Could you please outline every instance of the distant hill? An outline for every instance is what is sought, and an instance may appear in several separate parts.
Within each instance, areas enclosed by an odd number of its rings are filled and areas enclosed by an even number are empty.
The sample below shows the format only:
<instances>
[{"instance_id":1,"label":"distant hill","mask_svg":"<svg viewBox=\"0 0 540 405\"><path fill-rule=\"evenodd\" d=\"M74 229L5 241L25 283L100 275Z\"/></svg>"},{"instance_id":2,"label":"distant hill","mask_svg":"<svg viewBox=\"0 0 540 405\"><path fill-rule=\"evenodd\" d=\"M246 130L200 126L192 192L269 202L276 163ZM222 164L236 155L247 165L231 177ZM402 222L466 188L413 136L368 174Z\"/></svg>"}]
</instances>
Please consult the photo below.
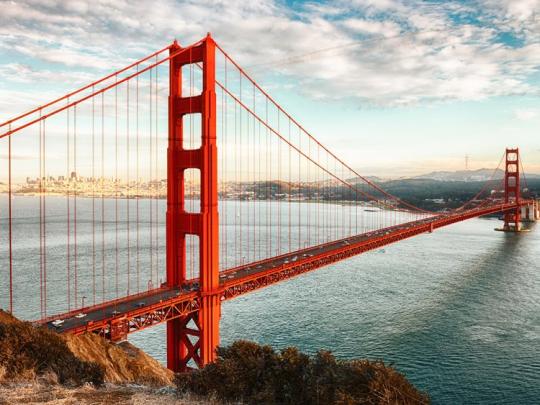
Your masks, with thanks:
<instances>
[{"instance_id":1,"label":"distant hill","mask_svg":"<svg viewBox=\"0 0 540 405\"><path fill-rule=\"evenodd\" d=\"M458 181L463 182L486 181L492 177L493 173L493 169L489 169L483 168L484 169L472 170L448 171L437 171L413 177L415 179L428 179L440 181ZM495 179L502 179L505 171L498 169L493 177Z\"/></svg>"},{"instance_id":2,"label":"distant hill","mask_svg":"<svg viewBox=\"0 0 540 405\"><path fill-rule=\"evenodd\" d=\"M493 169L489 169L483 168L484 169L472 170L448 171L437 171L413 177L413 179L427 179L439 181L462 182L479 182L486 181L493 177L493 179L502 179L504 176L504 170L498 169L493 176ZM536 174L525 174L526 178L535 179L540 179L540 175Z\"/></svg>"},{"instance_id":3,"label":"distant hill","mask_svg":"<svg viewBox=\"0 0 540 405\"><path fill-rule=\"evenodd\" d=\"M362 176L366 179L374 183L382 183L388 180L375 176ZM364 182L363 180L358 177L352 177L354 178L350 178L346 179L346 181L352 184L359 184L357 183L363 184Z\"/></svg>"}]
</instances>

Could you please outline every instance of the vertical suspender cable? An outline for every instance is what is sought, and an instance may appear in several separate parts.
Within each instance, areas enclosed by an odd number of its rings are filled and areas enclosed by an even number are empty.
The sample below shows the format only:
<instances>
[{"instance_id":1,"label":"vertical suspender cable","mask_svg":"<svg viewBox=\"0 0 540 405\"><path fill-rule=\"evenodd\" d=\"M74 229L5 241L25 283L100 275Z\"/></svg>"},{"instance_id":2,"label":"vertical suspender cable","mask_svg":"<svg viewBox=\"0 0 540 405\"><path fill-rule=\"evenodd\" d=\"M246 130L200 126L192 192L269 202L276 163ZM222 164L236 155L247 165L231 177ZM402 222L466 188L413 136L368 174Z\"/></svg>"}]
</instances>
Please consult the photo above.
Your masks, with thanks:
<instances>
[{"instance_id":1,"label":"vertical suspender cable","mask_svg":"<svg viewBox=\"0 0 540 405\"><path fill-rule=\"evenodd\" d=\"M234 155L234 180L235 190L238 186L238 163L239 159L237 146L238 142L238 131L237 114L238 106L236 102L234 104L234 149L233 147ZM238 200L237 194L234 198L233 212L234 220L234 256L233 267L237 266L238 262L237 262L239 254L238 232L238 214L237 210Z\"/></svg>"},{"instance_id":2,"label":"vertical suspender cable","mask_svg":"<svg viewBox=\"0 0 540 405\"><path fill-rule=\"evenodd\" d=\"M225 212L226 206L223 201L223 197L225 189L224 174L225 176L224 153L225 119L225 109L224 105L225 101L225 92L223 88L221 88L221 101L220 105L221 121L221 125L219 135L217 140L220 156L219 154L220 176L220 188L218 192L218 205L219 203L221 212ZM219 272L226 268L226 227L224 223L227 219L226 213L221 219L219 228L220 236L220 259L221 257ZM226 60L224 57L224 70L225 68ZM223 79L225 83L225 77Z\"/></svg>"},{"instance_id":3,"label":"vertical suspender cable","mask_svg":"<svg viewBox=\"0 0 540 405\"><path fill-rule=\"evenodd\" d=\"M228 220L227 211L227 202L224 200L226 180L225 173L226 169L225 162L225 148L227 144L226 140L227 130L226 103L225 92L223 88L221 88L221 133L218 140L222 146L220 147L221 153L220 159L221 161L221 190L222 194L221 201L221 208L224 215L221 224L222 235L220 241L222 247L221 262L221 269L227 269L227 224ZM227 59L223 57L224 63L224 81L226 87L227 85Z\"/></svg>"},{"instance_id":4,"label":"vertical suspender cable","mask_svg":"<svg viewBox=\"0 0 540 405\"><path fill-rule=\"evenodd\" d=\"M266 197L267 201L266 206L266 234L267 254L269 258L272 253L272 228L270 224L270 220L272 217L272 190L270 186L270 181L272 180L271 173L272 150L269 133L268 126L268 99L269 98L265 97L265 113L266 137L266 157L265 161L266 175Z\"/></svg>"},{"instance_id":5,"label":"vertical suspender cable","mask_svg":"<svg viewBox=\"0 0 540 405\"><path fill-rule=\"evenodd\" d=\"M245 152L245 157L241 157L246 161L246 167L243 173L246 173L247 176L243 182L243 201L245 201L246 213L246 221L245 226L246 230L245 234L246 236L246 247L245 258L248 263L250 260L251 246L250 235L250 208L249 199L248 195L246 191L249 187L250 175L250 145L251 141L250 130L250 118L249 114L246 114L245 123L246 128L245 132L246 140ZM249 98L248 87L247 85L246 94L246 103L248 103Z\"/></svg>"},{"instance_id":6,"label":"vertical suspender cable","mask_svg":"<svg viewBox=\"0 0 540 405\"><path fill-rule=\"evenodd\" d=\"M252 188L253 192L252 204L253 212L253 221L252 225L253 229L253 261L257 260L256 259L256 249L257 245L256 228L256 221L255 223L256 215L256 186L255 188L256 180L256 155L255 151L256 147L256 139L255 135L256 131L255 126L256 128L256 119L253 115L253 136L252 134L253 150L252 156L253 162L253 166L252 168L253 172L252 176L253 180L253 184ZM255 113L255 88L253 85L253 110Z\"/></svg>"},{"instance_id":7,"label":"vertical suspender cable","mask_svg":"<svg viewBox=\"0 0 540 405\"><path fill-rule=\"evenodd\" d=\"M140 180L139 163L140 165L139 156L139 108L139 75L137 74L136 79L136 275L137 293L141 292L140 291L140 251L139 253L140 245L140 224L139 212L140 204L139 206L140 196ZM137 65L137 72L138 74L139 65Z\"/></svg>"},{"instance_id":8,"label":"vertical suspender cable","mask_svg":"<svg viewBox=\"0 0 540 405\"><path fill-rule=\"evenodd\" d=\"M102 254L101 261L102 273L101 277L102 297L102 302L104 302L106 298L105 279L105 274L106 270L105 265L105 259L106 255L105 250L105 202L104 191L105 169L105 141L104 143L105 135L104 103L104 92L101 95L101 177L100 181L101 187L101 248Z\"/></svg>"},{"instance_id":9,"label":"vertical suspender cable","mask_svg":"<svg viewBox=\"0 0 540 405\"><path fill-rule=\"evenodd\" d=\"M222 175L225 182L229 179L225 177L225 171L227 168L225 164L225 149L228 145L227 141L228 129L227 102L227 97L225 97L225 92L222 88L223 112L224 126L223 130L222 139L222 163L224 170L222 170ZM223 257L224 261L224 269L228 269L228 230L229 218L227 212L228 205L228 201L223 201L224 211L225 226L223 226L224 232L223 244L224 246L224 253ZM225 88L227 88L227 58L224 58L224 78Z\"/></svg>"},{"instance_id":10,"label":"vertical suspender cable","mask_svg":"<svg viewBox=\"0 0 540 405\"><path fill-rule=\"evenodd\" d=\"M95 196L96 192L95 161L95 96L92 99L92 302L94 306L96 303L96 263L95 259L96 251L95 220ZM92 92L94 92L94 86L92 86Z\"/></svg>"},{"instance_id":11,"label":"vertical suspender cable","mask_svg":"<svg viewBox=\"0 0 540 405\"><path fill-rule=\"evenodd\" d=\"M267 154L266 159L266 197L268 201L267 206L266 224L267 232L267 243L268 247L267 252L267 256L270 257L272 252L272 226L271 221L273 220L272 213L272 190L271 185L272 177L271 179L272 156L272 147L271 139L269 134L268 121L268 99L269 98L265 97L265 112L266 150Z\"/></svg>"},{"instance_id":12,"label":"vertical suspender cable","mask_svg":"<svg viewBox=\"0 0 540 405\"><path fill-rule=\"evenodd\" d=\"M149 71L149 183L148 188L149 192L148 201L149 205L150 225L149 229L150 267L150 280L153 280L154 271L153 252L153 206L152 202L153 184L152 178L153 170L153 154L152 147L153 149L152 134L153 130L152 119L152 113L152 68ZM149 283L152 284L152 281Z\"/></svg>"},{"instance_id":13,"label":"vertical suspender cable","mask_svg":"<svg viewBox=\"0 0 540 405\"><path fill-rule=\"evenodd\" d=\"M308 246L311 246L311 216L312 206L311 201L312 203L311 177L310 168L311 164L308 159L306 163L307 175L307 196L308 200L307 211L307 242ZM311 152L311 141L308 137L308 156L312 159Z\"/></svg>"},{"instance_id":14,"label":"vertical suspender cable","mask_svg":"<svg viewBox=\"0 0 540 405\"><path fill-rule=\"evenodd\" d=\"M263 239L262 234L263 236L262 217L261 219L263 205L261 201L263 183L262 182L262 172L261 165L263 149L261 129L261 124L259 121L258 130L258 184L258 222L259 236L258 234L259 244L258 256L257 260L261 260L263 257L262 249Z\"/></svg>"},{"instance_id":15,"label":"vertical suspender cable","mask_svg":"<svg viewBox=\"0 0 540 405\"><path fill-rule=\"evenodd\" d=\"M281 254L281 243L282 245L281 236L281 220L282 222L281 213L281 207L282 203L281 196L283 192L283 184L281 176L281 166L282 168L281 155L282 155L281 151L282 147L281 142L278 138L277 142L278 144L278 175L277 177L280 197L277 201L278 209L278 232L277 255ZM280 112L281 111L277 110L277 132L280 133Z\"/></svg>"},{"instance_id":16,"label":"vertical suspender cable","mask_svg":"<svg viewBox=\"0 0 540 405\"><path fill-rule=\"evenodd\" d=\"M298 249L301 249L305 245L304 241L302 237L302 223L301 208L303 204L301 203L299 198L297 202L298 208ZM298 174L297 176L298 180L297 186L298 192L297 191L298 197L300 196L300 194L302 181L301 176L301 160L302 158L300 152L298 152ZM301 131L298 127L299 132L298 134L299 146L299 150L302 150L301 137ZM303 191L302 194L303 196Z\"/></svg>"},{"instance_id":17,"label":"vertical suspender cable","mask_svg":"<svg viewBox=\"0 0 540 405\"><path fill-rule=\"evenodd\" d=\"M43 245L43 317L47 317L47 266L46 223L46 196L44 193L47 191L45 187L46 185L46 179L45 184L43 191L42 207L43 217L42 225ZM42 172L45 180L47 176L46 171L46 120L43 120L42 129L42 133L43 141L42 139L43 157L42 161L43 163L43 167Z\"/></svg>"},{"instance_id":18,"label":"vertical suspender cable","mask_svg":"<svg viewBox=\"0 0 540 405\"><path fill-rule=\"evenodd\" d=\"M321 188L320 179L320 169L319 167L315 167L316 171L317 198L316 205L316 228L317 236L316 240L317 240L316 244L320 244L320 186ZM321 146L317 145L317 161L320 162L320 147Z\"/></svg>"},{"instance_id":19,"label":"vertical suspender cable","mask_svg":"<svg viewBox=\"0 0 540 405\"><path fill-rule=\"evenodd\" d=\"M76 308L78 304L78 256L77 233L77 201L78 185L77 162L77 104L74 107L74 170L74 191L73 195L74 201L74 302Z\"/></svg>"},{"instance_id":20,"label":"vertical suspender cable","mask_svg":"<svg viewBox=\"0 0 540 405\"><path fill-rule=\"evenodd\" d=\"M43 166L43 158L42 154L43 150L42 139L42 122L40 119L39 124L39 132L38 130L39 138L39 218L40 218L39 222L40 228L39 232L40 248L39 256L40 272L40 315L42 319L44 317L43 290L43 209L42 211L43 206L42 202L43 196L43 174L42 170ZM40 116L41 118L42 112L40 108Z\"/></svg>"},{"instance_id":21,"label":"vertical suspender cable","mask_svg":"<svg viewBox=\"0 0 540 405\"><path fill-rule=\"evenodd\" d=\"M119 241L118 236L119 226L118 209L119 187L118 162L118 86L116 85L115 88L115 286L116 298L120 297L119 296L119 247L118 245ZM118 80L118 76L115 76L116 84Z\"/></svg>"},{"instance_id":22,"label":"vertical suspender cable","mask_svg":"<svg viewBox=\"0 0 540 405\"><path fill-rule=\"evenodd\" d=\"M12 243L13 239L12 222L12 213L13 215L12 206L12 147L11 134L8 138L8 222L9 244L9 310L13 315L13 248ZM9 130L11 133L11 124L9 124Z\"/></svg>"},{"instance_id":23,"label":"vertical suspender cable","mask_svg":"<svg viewBox=\"0 0 540 405\"><path fill-rule=\"evenodd\" d=\"M159 80L159 65L157 65L158 57L156 53L155 59L156 63L155 72L155 138L155 147L154 151L155 155L155 160L156 191L154 199L155 201L155 216L156 228L155 233L156 243L156 247L155 251L156 255L155 265L156 271L156 281L160 282L159 277L159 251L160 253L159 244L159 230L160 232L159 220L160 216L158 206L161 182L159 180L159 146L158 137L159 125L158 109L159 87L158 78Z\"/></svg>"},{"instance_id":24,"label":"vertical suspender cable","mask_svg":"<svg viewBox=\"0 0 540 405\"><path fill-rule=\"evenodd\" d=\"M195 94L194 64L190 62L189 69L189 96L190 94L189 103L189 121L190 125L189 142L189 147L190 149L194 148L195 144L194 117L193 113L192 98ZM195 278L195 247L194 243L195 239L191 235L190 240L189 254L190 266L189 264L190 272L190 277L191 279ZM191 213L195 211L194 171L189 169L189 186L190 208ZM192 61L192 52L190 49L190 61Z\"/></svg>"},{"instance_id":25,"label":"vertical suspender cable","mask_svg":"<svg viewBox=\"0 0 540 405\"><path fill-rule=\"evenodd\" d=\"M126 239L127 241L127 295L130 295L131 268L130 245L130 200L131 196L130 175L130 128L129 124L130 120L130 92L129 79L126 83L126 211L127 233Z\"/></svg>"},{"instance_id":26,"label":"vertical suspender cable","mask_svg":"<svg viewBox=\"0 0 540 405\"><path fill-rule=\"evenodd\" d=\"M238 151L238 156L237 154L239 168L238 169L239 173L240 195L242 195L243 188L242 175L242 145L243 141L242 136L242 112L243 108L239 105L239 144L237 145ZM243 219L242 214L242 198L239 198L239 233L240 261L243 266L244 263L244 254L242 234ZM239 99L242 103L242 73L243 72L239 71Z\"/></svg>"},{"instance_id":27,"label":"vertical suspender cable","mask_svg":"<svg viewBox=\"0 0 540 405\"><path fill-rule=\"evenodd\" d=\"M259 148L258 154L259 174L257 177L258 186L257 189L257 197L259 210L259 214L257 220L257 225L259 229L259 250L257 260L261 260L263 256L261 251L263 242L262 235L262 221L261 223L262 208L263 206L261 200L263 183L262 182L261 161L262 157L261 155L262 145L261 124L259 120L259 141L257 145Z\"/></svg>"},{"instance_id":28,"label":"vertical suspender cable","mask_svg":"<svg viewBox=\"0 0 540 405\"><path fill-rule=\"evenodd\" d=\"M46 217L46 197L44 194L43 201L43 211L44 215L43 226L43 238L44 256L43 265L44 287L43 285L44 293L44 316L47 317L47 245L46 240L47 232L46 226L47 222ZM45 177L47 176L46 167L46 120L43 120L43 157L44 155L43 164L43 172Z\"/></svg>"},{"instance_id":29,"label":"vertical suspender cable","mask_svg":"<svg viewBox=\"0 0 540 405\"><path fill-rule=\"evenodd\" d=\"M347 198L347 211L349 219L349 229L348 236L352 236L352 207L351 202L352 204L352 198L353 198L349 191L347 191L348 195L351 197Z\"/></svg>"},{"instance_id":30,"label":"vertical suspender cable","mask_svg":"<svg viewBox=\"0 0 540 405\"><path fill-rule=\"evenodd\" d=\"M330 226L334 229L334 240L339 239L338 234L339 230L337 216L338 218L338 210L337 187L337 182L332 178L332 195L331 208L332 206L331 214L329 222ZM337 170L336 167L336 162L333 158L333 171L335 174Z\"/></svg>"},{"instance_id":31,"label":"vertical suspender cable","mask_svg":"<svg viewBox=\"0 0 540 405\"><path fill-rule=\"evenodd\" d=\"M66 109L67 117L67 142L66 161L67 165L66 176L66 191L67 213L67 256L66 254L67 262L67 291L68 311L72 310L71 309L71 280L70 257L70 225L70 167L70 136L69 132L70 124L70 118L69 109ZM69 96L66 101L69 105Z\"/></svg>"},{"instance_id":32,"label":"vertical suspender cable","mask_svg":"<svg viewBox=\"0 0 540 405\"><path fill-rule=\"evenodd\" d=\"M358 196L358 191L355 187L354 203L355 209L355 234L356 236L359 232L358 231L358 203L359 205Z\"/></svg>"},{"instance_id":33,"label":"vertical suspender cable","mask_svg":"<svg viewBox=\"0 0 540 405\"><path fill-rule=\"evenodd\" d=\"M288 160L289 160L288 164L289 172L288 181L289 185L288 196L288 251L291 252L292 250L292 237L291 232L292 218L291 205L292 185L293 187L292 180L292 166L291 147L288 147ZM288 141L291 142L291 121L289 117L288 124Z\"/></svg>"}]
</instances>

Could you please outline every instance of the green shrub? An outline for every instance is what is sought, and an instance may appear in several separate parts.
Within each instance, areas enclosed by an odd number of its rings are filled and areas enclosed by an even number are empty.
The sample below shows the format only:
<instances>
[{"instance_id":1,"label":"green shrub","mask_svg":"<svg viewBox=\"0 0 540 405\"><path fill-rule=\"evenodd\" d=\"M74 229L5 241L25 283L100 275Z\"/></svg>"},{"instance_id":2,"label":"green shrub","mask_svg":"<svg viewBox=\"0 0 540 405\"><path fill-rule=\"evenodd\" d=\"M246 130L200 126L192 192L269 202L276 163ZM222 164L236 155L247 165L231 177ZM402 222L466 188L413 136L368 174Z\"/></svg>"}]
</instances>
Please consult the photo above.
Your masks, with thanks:
<instances>
[{"instance_id":1,"label":"green shrub","mask_svg":"<svg viewBox=\"0 0 540 405\"><path fill-rule=\"evenodd\" d=\"M372 362L365 360L339 361L330 352L321 351L311 358L295 348L287 348L279 352L274 351L270 346L262 346L252 342L238 341L229 346L218 348L218 359L201 370L178 374L175 379L179 393L189 392L203 396L214 396L222 401L231 402L240 401L250 404L350 404L423 404L430 402L426 394L420 392L408 382L404 376L382 362Z\"/></svg>"}]
</instances>

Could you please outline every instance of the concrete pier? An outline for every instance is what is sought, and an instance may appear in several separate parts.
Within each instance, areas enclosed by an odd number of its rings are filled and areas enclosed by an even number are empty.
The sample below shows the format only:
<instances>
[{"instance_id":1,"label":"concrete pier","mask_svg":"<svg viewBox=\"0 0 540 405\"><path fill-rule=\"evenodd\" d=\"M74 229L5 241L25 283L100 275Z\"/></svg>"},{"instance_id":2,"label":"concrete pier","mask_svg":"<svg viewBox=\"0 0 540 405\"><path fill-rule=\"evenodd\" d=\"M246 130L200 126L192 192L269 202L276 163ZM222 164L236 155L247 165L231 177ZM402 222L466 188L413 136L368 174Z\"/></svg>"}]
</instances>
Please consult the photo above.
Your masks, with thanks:
<instances>
[{"instance_id":1,"label":"concrete pier","mask_svg":"<svg viewBox=\"0 0 540 405\"><path fill-rule=\"evenodd\" d=\"M540 200L536 200L531 203L526 205L521 206L521 218L522 222L534 222L538 220L540 220Z\"/></svg>"},{"instance_id":2,"label":"concrete pier","mask_svg":"<svg viewBox=\"0 0 540 405\"><path fill-rule=\"evenodd\" d=\"M540 200L533 200L532 202L521 206L519 213L519 220L515 223L510 222L506 223L504 227L500 228L495 228L496 231L509 232L517 232L528 231L528 229L523 229L522 224L525 223L531 223L540 220Z\"/></svg>"}]
</instances>

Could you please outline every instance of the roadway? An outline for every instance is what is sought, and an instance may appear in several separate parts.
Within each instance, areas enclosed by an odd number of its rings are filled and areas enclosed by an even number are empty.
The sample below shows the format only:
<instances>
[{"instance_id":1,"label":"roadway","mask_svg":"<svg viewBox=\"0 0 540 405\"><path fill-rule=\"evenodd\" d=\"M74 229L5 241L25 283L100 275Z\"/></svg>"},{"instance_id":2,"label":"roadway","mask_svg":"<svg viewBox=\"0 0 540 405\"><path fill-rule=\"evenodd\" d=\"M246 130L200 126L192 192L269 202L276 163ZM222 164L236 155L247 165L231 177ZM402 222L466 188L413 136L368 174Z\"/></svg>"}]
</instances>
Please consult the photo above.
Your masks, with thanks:
<instances>
[{"instance_id":1,"label":"roadway","mask_svg":"<svg viewBox=\"0 0 540 405\"><path fill-rule=\"evenodd\" d=\"M223 291L229 287L242 284L244 280L256 278L274 271L279 271L301 266L301 264L314 262L335 252L347 250L377 241L377 246L396 242L396 235L406 235L402 239L462 220L490 213L512 209L509 205L496 204L490 207L478 208L459 213L444 214L431 216L421 220L405 223L349 237L339 240L311 247L220 272L220 285ZM106 321L144 312L146 308L154 308L162 303L165 305L169 302L180 302L184 299L189 300L199 288L198 280L194 280L181 287L177 288L165 287L117 300L104 303L93 307L85 308L40 321L41 324L45 324L50 328L60 332L84 329L85 326Z\"/></svg>"}]
</instances>

